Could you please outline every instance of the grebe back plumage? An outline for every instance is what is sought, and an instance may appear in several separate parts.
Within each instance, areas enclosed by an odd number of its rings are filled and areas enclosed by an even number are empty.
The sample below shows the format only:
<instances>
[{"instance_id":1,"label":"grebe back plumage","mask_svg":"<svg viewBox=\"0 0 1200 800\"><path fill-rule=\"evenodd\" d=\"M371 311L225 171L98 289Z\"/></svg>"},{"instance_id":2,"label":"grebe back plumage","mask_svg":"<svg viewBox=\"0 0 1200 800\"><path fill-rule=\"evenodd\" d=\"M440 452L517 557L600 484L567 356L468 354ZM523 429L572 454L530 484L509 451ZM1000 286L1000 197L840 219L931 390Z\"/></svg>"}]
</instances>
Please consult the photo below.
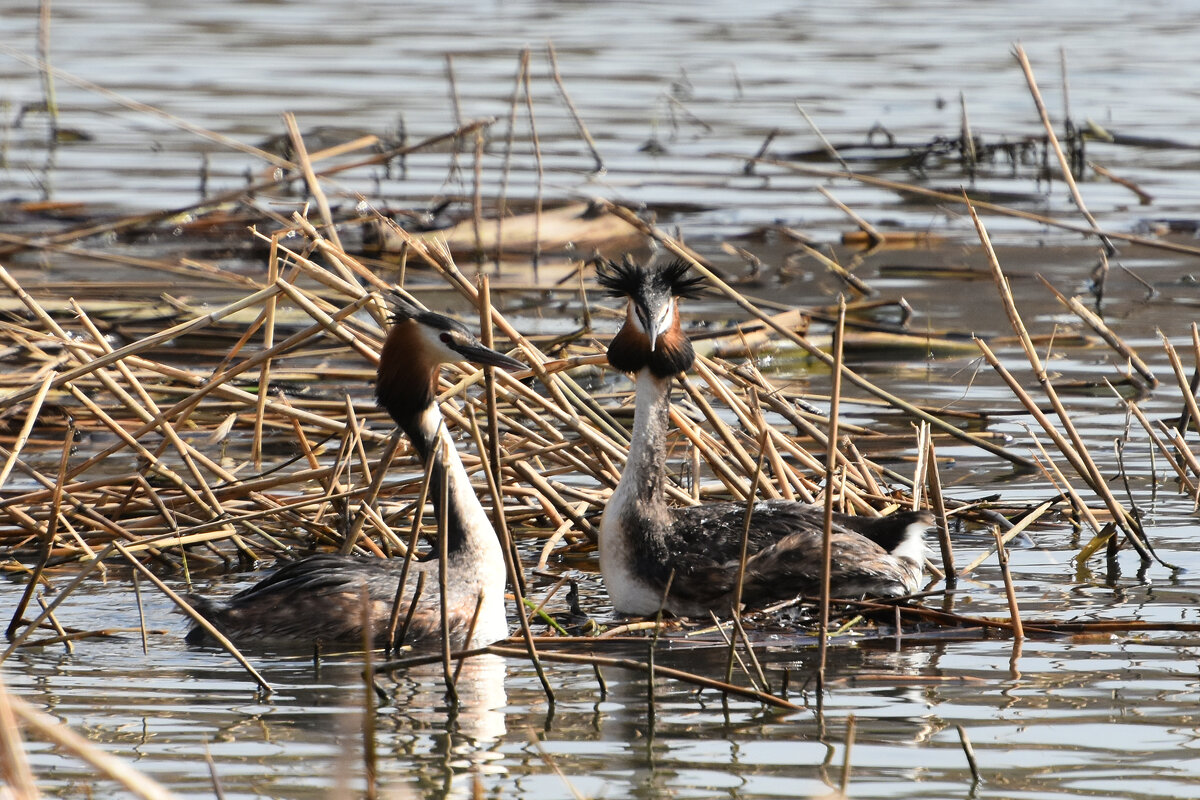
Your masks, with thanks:
<instances>
[{"instance_id":1,"label":"grebe back plumage","mask_svg":"<svg viewBox=\"0 0 1200 800\"><path fill-rule=\"evenodd\" d=\"M691 367L695 354L680 326L677 298L697 295L702 279L687 275L688 264L677 261L656 269L625 263L600 262L596 278L612 295L628 299L625 322L607 350L612 366L636 375L635 412L629 459L603 514L599 539L601 570L615 610L630 614L654 614L663 603L663 591L671 580L664 608L680 616L729 612L738 569L746 504L733 502L671 508L665 499L666 453L670 385L675 375ZM923 574L924 532L932 520L928 512L915 510L877 518L835 514L833 520L831 592L834 597L898 597L917 591ZM793 501L756 501L752 512L742 598L751 607L790 597L820 594L823 508Z\"/></svg>"},{"instance_id":2,"label":"grebe back plumage","mask_svg":"<svg viewBox=\"0 0 1200 800\"><path fill-rule=\"evenodd\" d=\"M454 646L480 646L508 636L504 594L506 575L502 551L494 529L473 490L435 400L440 364L464 361L514 370L526 368L521 362L484 346L458 321L419 308L398 296L393 297L392 324L381 352L375 388L376 399L408 436L424 464L431 470L430 498L437 509L446 493L447 621ZM225 635L238 642L267 641L309 645L317 641L361 643L362 589L367 588L371 629L376 646L386 646L391 611L403 569L403 560L319 554L286 564L264 580L222 602L190 595L194 607ZM399 612L406 616L421 573L427 576L406 634L407 643L441 636L442 623L438 582L439 562L437 558L411 562ZM210 637L197 625L187 635L188 643L201 644ZM465 641L478 604L479 612L471 642Z\"/></svg>"}]
</instances>

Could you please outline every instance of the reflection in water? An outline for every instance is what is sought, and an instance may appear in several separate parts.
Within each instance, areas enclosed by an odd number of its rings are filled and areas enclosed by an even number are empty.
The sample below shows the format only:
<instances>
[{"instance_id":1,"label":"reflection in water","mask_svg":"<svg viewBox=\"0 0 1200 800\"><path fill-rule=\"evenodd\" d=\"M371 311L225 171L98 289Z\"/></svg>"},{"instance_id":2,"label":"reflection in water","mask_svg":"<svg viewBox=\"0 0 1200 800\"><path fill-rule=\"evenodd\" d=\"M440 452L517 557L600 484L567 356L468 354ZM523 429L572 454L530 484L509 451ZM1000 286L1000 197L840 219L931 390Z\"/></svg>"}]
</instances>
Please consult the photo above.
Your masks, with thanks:
<instances>
[{"instance_id":1,"label":"reflection in water","mask_svg":"<svg viewBox=\"0 0 1200 800\"><path fill-rule=\"evenodd\" d=\"M422 754L429 767L418 772L416 782L423 795L436 788L438 796L471 797L475 781L481 776L502 775L505 770L498 747L507 732L504 707L508 704L505 688L506 664L502 658L490 654L465 660L455 685L459 701L455 707L446 705L444 676L440 665L424 665L394 676L396 684L389 692L391 704L380 710L378 751L380 760L400 757L406 759ZM390 771L383 765L381 772Z\"/></svg>"}]
</instances>

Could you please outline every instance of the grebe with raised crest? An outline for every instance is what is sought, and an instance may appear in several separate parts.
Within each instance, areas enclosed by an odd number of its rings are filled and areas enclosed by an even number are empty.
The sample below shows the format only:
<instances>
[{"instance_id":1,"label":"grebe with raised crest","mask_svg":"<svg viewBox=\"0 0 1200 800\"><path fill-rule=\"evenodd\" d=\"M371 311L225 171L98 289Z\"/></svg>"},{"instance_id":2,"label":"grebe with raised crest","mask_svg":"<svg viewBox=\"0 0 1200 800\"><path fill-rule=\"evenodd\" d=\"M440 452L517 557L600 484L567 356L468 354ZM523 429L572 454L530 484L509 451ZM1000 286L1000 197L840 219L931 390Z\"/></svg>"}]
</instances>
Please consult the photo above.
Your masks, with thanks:
<instances>
[{"instance_id":1,"label":"grebe with raised crest","mask_svg":"<svg viewBox=\"0 0 1200 800\"><path fill-rule=\"evenodd\" d=\"M615 611L646 616L663 609L680 616L729 612L739 568L746 504L738 502L707 503L688 507L670 507L665 499L666 449L671 384L675 375L690 368L695 358L692 345L680 327L678 299L697 296L703 279L687 275L688 264L679 260L657 268L640 266L627 259L622 263L598 261L597 280L611 295L627 299L626 319L607 350L611 366L636 376L635 409L628 461L603 514L599 534L600 568ZM917 591L922 580L925 548L923 534L933 520L928 511L909 511L878 517L833 514L830 586L832 597L900 597ZM824 520L822 507L789 500L755 501L751 516L742 600L749 607L803 595L820 595Z\"/></svg>"}]
</instances>

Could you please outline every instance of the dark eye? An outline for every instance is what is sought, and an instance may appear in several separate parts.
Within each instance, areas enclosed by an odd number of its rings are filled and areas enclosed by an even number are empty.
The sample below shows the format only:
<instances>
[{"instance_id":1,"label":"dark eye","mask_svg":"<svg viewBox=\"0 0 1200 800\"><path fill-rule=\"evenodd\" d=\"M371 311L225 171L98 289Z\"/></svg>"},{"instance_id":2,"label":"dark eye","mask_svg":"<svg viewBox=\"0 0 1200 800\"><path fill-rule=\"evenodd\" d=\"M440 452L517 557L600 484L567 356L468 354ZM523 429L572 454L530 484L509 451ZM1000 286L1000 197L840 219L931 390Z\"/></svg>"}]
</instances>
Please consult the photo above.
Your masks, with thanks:
<instances>
[{"instance_id":1,"label":"dark eye","mask_svg":"<svg viewBox=\"0 0 1200 800\"><path fill-rule=\"evenodd\" d=\"M449 333L443 332L439 337L442 342L449 345L452 341L452 337Z\"/></svg>"}]
</instances>

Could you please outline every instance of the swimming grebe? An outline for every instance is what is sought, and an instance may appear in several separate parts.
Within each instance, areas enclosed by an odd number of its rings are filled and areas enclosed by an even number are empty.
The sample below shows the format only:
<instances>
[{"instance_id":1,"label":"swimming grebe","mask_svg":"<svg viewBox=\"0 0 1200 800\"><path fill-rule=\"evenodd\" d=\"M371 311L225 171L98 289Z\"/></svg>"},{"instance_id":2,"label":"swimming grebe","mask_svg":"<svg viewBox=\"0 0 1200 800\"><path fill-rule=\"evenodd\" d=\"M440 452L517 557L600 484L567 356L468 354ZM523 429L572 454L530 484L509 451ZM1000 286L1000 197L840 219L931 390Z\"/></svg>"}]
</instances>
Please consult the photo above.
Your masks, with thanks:
<instances>
[{"instance_id":1,"label":"swimming grebe","mask_svg":"<svg viewBox=\"0 0 1200 800\"><path fill-rule=\"evenodd\" d=\"M448 500L446 527L448 625L453 646L481 646L508 636L505 604L506 573L501 547L491 523L474 492L435 400L440 364L464 361L514 370L527 368L521 362L483 346L463 325L447 317L420 309L397 296L393 301L392 325L381 352L375 389L377 401L408 436L432 475L429 496L439 513L443 489ZM362 642L362 587L368 590L371 627L376 645L384 647L404 560L318 554L285 565L267 578L222 603L189 596L196 610L234 641L313 642ZM404 620L421 573L427 576L406 634L406 642L441 638L439 560L412 561L399 611ZM188 643L199 644L209 638L201 627L194 627L187 636ZM470 643L465 641L478 604L479 612Z\"/></svg>"},{"instance_id":2,"label":"swimming grebe","mask_svg":"<svg viewBox=\"0 0 1200 800\"><path fill-rule=\"evenodd\" d=\"M680 616L729 612L738 572L746 507L744 503L726 502L674 508L667 505L664 491L670 386L675 375L692 367L693 347L680 328L678 298L697 295L702 279L688 276L686 262L673 262L656 269L625 263L601 262L597 267L597 281L614 296L628 298L625 322L607 349L611 366L636 375L635 411L629 458L604 512L599 533L600 568L615 611L646 616L662 608ZM832 542L831 597L898 597L917 591L923 574L924 532L933 518L926 511L896 513L880 518L834 514ZM748 607L797 596L821 594L822 507L786 500L756 501L751 518L742 599ZM672 571L669 594L662 598Z\"/></svg>"}]
</instances>

